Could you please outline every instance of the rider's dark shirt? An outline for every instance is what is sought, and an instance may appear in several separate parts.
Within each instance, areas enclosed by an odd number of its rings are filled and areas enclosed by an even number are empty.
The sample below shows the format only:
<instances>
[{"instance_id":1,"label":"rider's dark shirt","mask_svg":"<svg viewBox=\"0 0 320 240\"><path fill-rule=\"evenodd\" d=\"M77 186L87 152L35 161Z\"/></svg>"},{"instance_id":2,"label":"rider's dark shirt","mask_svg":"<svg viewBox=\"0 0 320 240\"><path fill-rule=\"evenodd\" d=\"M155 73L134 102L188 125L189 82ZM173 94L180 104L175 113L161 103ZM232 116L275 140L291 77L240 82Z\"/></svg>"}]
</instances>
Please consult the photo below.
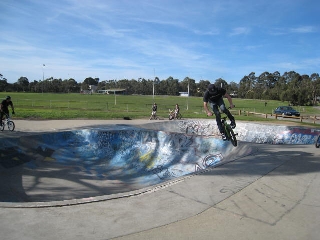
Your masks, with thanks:
<instances>
[{"instance_id":1,"label":"rider's dark shirt","mask_svg":"<svg viewBox=\"0 0 320 240\"><path fill-rule=\"evenodd\" d=\"M152 111L157 111L157 105L155 105L152 107Z\"/></svg>"},{"instance_id":2,"label":"rider's dark shirt","mask_svg":"<svg viewBox=\"0 0 320 240\"><path fill-rule=\"evenodd\" d=\"M209 102L213 103L220 99L221 98L226 94L226 90L220 87L217 87L212 91L207 90L204 94L203 101L204 102Z\"/></svg>"},{"instance_id":3,"label":"rider's dark shirt","mask_svg":"<svg viewBox=\"0 0 320 240\"><path fill-rule=\"evenodd\" d=\"M4 100L1 102L2 106L2 110L7 113L8 113L9 109L8 108L9 104L10 106L14 106L13 105L12 101L7 102L7 100Z\"/></svg>"}]
</instances>

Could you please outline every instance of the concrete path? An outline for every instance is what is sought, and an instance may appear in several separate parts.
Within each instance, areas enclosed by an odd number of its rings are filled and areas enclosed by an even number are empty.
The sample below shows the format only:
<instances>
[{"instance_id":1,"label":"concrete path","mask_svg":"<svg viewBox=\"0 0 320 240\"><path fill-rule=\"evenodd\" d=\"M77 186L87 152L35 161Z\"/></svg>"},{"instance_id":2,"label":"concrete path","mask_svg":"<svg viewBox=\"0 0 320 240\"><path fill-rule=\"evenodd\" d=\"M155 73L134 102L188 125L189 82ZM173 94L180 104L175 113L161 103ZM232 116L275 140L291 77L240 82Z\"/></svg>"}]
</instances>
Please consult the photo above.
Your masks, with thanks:
<instances>
[{"instance_id":1,"label":"concrete path","mask_svg":"<svg viewBox=\"0 0 320 240\"><path fill-rule=\"evenodd\" d=\"M59 207L10 208L6 207L0 207L0 239L78 239L238 239L319 239L320 233L319 225L320 219L320 196L319 192L320 180L320 150L311 145L282 145L250 144L256 150L250 155L203 173L161 185L151 191L141 194L123 197L116 199ZM17 131L13 133L3 132L1 136L31 134L36 132L55 131L62 129L96 126L106 124L129 124L138 125L150 121L90 121L86 120L50 121L30 121L16 120Z\"/></svg>"}]
</instances>

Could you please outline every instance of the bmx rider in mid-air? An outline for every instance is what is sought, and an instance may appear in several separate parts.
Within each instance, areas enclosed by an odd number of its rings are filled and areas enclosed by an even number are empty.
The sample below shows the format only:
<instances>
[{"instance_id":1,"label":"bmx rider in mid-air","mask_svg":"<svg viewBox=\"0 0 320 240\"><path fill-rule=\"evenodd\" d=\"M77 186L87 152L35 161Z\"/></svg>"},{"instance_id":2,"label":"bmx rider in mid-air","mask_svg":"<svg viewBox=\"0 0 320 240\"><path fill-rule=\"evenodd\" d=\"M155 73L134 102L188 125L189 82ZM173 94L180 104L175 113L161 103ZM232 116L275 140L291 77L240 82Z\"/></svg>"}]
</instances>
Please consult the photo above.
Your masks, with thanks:
<instances>
[{"instance_id":1,"label":"bmx rider in mid-air","mask_svg":"<svg viewBox=\"0 0 320 240\"><path fill-rule=\"evenodd\" d=\"M208 88L204 94L203 100L204 104L204 109L207 115L208 116L212 116L214 112L216 119L216 120L219 131L223 140L226 140L226 136L221 122L221 115L219 109L224 113L225 113L231 122L230 126L233 128L237 127L236 126L235 119L228 109L226 107L224 102L223 97L226 97L228 100L230 105L230 109L234 107L231 96L226 92L226 89L219 87L214 84L209 84ZM213 112L213 113L209 110L208 106L208 102Z\"/></svg>"}]
</instances>

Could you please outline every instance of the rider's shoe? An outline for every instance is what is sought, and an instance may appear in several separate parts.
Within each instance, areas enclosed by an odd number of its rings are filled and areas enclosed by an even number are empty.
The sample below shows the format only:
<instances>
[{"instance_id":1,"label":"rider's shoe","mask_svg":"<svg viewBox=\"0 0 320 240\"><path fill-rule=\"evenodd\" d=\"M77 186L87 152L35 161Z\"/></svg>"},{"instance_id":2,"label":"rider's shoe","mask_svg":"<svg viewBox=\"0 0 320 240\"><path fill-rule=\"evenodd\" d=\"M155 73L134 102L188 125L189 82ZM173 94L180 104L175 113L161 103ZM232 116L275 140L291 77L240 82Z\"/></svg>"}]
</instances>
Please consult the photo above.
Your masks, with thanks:
<instances>
[{"instance_id":1,"label":"rider's shoe","mask_svg":"<svg viewBox=\"0 0 320 240\"><path fill-rule=\"evenodd\" d=\"M236 126L236 125L235 121L232 121L230 125L233 130Z\"/></svg>"},{"instance_id":2,"label":"rider's shoe","mask_svg":"<svg viewBox=\"0 0 320 240\"><path fill-rule=\"evenodd\" d=\"M225 133L221 133L222 140L227 140Z\"/></svg>"}]
</instances>

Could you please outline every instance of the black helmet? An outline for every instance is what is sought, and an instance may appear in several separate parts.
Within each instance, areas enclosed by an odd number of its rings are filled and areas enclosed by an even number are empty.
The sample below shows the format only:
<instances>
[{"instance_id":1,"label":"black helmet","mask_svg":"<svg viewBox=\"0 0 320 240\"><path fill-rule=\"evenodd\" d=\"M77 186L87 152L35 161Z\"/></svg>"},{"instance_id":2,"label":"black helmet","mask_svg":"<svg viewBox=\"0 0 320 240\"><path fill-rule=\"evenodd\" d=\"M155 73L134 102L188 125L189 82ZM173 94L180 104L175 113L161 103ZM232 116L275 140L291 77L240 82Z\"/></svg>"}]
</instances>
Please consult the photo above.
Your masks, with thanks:
<instances>
[{"instance_id":1,"label":"black helmet","mask_svg":"<svg viewBox=\"0 0 320 240\"><path fill-rule=\"evenodd\" d=\"M7 95L6 100L10 100L11 98L12 97L8 96Z\"/></svg>"},{"instance_id":2,"label":"black helmet","mask_svg":"<svg viewBox=\"0 0 320 240\"><path fill-rule=\"evenodd\" d=\"M211 93L212 92L216 89L216 86L213 84L209 84L208 89Z\"/></svg>"}]
</instances>

